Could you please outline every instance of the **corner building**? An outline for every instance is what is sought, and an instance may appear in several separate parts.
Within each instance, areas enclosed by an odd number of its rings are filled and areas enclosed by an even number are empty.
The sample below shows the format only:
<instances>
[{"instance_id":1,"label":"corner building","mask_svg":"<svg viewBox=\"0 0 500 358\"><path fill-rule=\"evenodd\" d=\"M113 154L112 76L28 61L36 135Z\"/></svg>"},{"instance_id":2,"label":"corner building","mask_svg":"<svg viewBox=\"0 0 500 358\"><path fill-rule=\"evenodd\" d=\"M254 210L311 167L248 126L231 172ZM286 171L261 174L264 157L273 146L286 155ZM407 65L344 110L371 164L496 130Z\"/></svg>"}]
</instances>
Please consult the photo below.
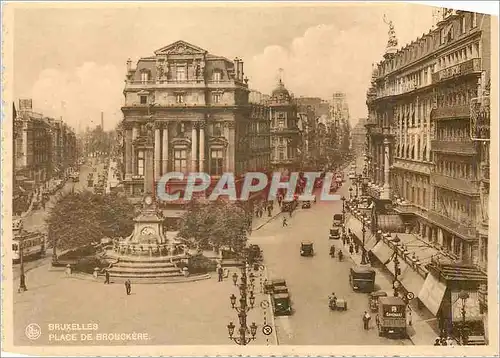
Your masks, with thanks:
<instances>
[{"instance_id":1,"label":"corner building","mask_svg":"<svg viewBox=\"0 0 500 358\"><path fill-rule=\"evenodd\" d=\"M480 187L486 192L486 185L479 185L482 180L481 166L485 168L485 145L471 137L474 130L471 126L471 105L483 96L489 80L490 66L490 19L488 15L458 11L447 11L435 29L400 50L395 49L397 41L393 32L384 60L374 69L373 85L369 92L367 101L371 115L370 127L371 173L380 195L409 204L401 213L406 224L415 232L429 241L438 244L462 262L484 265L486 261L484 246L486 238L479 239L477 229L480 218L487 211L487 207L480 203Z\"/></svg>"},{"instance_id":2,"label":"corner building","mask_svg":"<svg viewBox=\"0 0 500 358\"><path fill-rule=\"evenodd\" d=\"M201 48L183 41L177 41L154 52L153 56L141 58L133 69L131 61L127 61L127 71L124 92L125 104L122 108L123 113L125 177L123 183L127 194L138 199L144 192L156 192L155 184L166 172L207 172L215 184L224 172L232 172L237 178L249 170L268 167L270 159L268 113L262 105L249 103L248 79L244 77L244 62L237 58L232 61L224 57L211 54ZM184 191L186 180L168 182L167 191ZM176 204L183 204L182 199Z\"/></svg>"}]
</instances>

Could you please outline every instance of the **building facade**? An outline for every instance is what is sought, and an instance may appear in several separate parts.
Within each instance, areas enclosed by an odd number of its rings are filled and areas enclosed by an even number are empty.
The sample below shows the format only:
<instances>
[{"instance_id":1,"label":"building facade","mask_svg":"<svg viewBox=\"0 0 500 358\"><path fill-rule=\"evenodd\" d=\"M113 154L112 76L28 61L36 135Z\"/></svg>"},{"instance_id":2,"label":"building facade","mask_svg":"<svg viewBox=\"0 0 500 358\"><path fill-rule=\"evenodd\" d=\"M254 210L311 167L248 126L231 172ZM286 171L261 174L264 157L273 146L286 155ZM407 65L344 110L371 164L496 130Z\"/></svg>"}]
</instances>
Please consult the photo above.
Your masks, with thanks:
<instances>
[{"instance_id":1,"label":"building facade","mask_svg":"<svg viewBox=\"0 0 500 358\"><path fill-rule=\"evenodd\" d=\"M351 148L353 152L358 156L362 157L365 153L366 139L367 132L365 126L367 119L365 118L360 118L355 126L351 129Z\"/></svg>"},{"instance_id":2,"label":"building facade","mask_svg":"<svg viewBox=\"0 0 500 358\"><path fill-rule=\"evenodd\" d=\"M366 125L369 135L369 173L373 182L370 186L371 195L376 199L383 200L391 207L392 202L405 204L396 206L408 228L429 242L437 245L461 262L486 268L487 256L487 207L489 187L489 113L488 87L490 68L490 16L462 11L450 11L446 10L434 29L402 49L398 49L394 27L390 25L389 40L384 60L374 68L371 87L367 94L369 117ZM474 116L481 125L471 122L472 108L476 108Z\"/></svg>"},{"instance_id":3,"label":"building facade","mask_svg":"<svg viewBox=\"0 0 500 358\"><path fill-rule=\"evenodd\" d=\"M126 82L124 90L125 103L122 109L124 117L122 125L124 176L123 182L126 193L133 198L139 198L146 192L156 193L155 185L166 172L207 172L215 183L227 171L239 177L249 169L268 168L270 159L269 132L269 110L261 103L250 103L249 98L250 91L244 73L243 61L237 58L232 61L224 57L211 54L199 47L183 41L177 41L154 52L153 56L141 58L133 69L130 59L127 64ZM185 190L186 180L169 181L167 191ZM254 93L253 102L257 102L258 95ZM181 200L171 206L185 203Z\"/></svg>"},{"instance_id":4,"label":"building facade","mask_svg":"<svg viewBox=\"0 0 500 358\"><path fill-rule=\"evenodd\" d=\"M292 171L300 166L300 157L299 152L301 144L301 135L298 127L297 106L295 101L280 79L277 86L273 91L267 103L269 109L271 125L270 127L271 137L271 166L274 171Z\"/></svg>"}]
</instances>

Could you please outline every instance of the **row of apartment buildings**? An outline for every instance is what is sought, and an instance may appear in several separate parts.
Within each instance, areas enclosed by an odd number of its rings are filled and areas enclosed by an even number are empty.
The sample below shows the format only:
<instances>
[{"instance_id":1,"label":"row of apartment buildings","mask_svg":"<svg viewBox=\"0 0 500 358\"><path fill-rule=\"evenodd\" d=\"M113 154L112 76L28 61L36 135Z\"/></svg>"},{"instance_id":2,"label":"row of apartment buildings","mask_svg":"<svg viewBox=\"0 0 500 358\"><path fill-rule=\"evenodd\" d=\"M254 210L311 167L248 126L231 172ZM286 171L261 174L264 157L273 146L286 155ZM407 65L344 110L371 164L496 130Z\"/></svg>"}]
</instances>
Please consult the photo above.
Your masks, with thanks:
<instances>
[{"instance_id":1,"label":"row of apartment buildings","mask_svg":"<svg viewBox=\"0 0 500 358\"><path fill-rule=\"evenodd\" d=\"M61 177L77 160L76 137L74 130L60 119L54 119L33 111L31 99L20 99L18 111L13 103L13 166L14 186L13 193L14 200L22 198L48 183L50 179Z\"/></svg>"},{"instance_id":2,"label":"row of apartment buildings","mask_svg":"<svg viewBox=\"0 0 500 358\"><path fill-rule=\"evenodd\" d=\"M367 131L366 152L368 173L371 180L366 192L374 199L379 215L398 213L406 229L451 257L455 265L447 274L461 288L464 282L485 282L480 273L473 273L473 266L486 273L488 258L488 220L490 148L489 115L489 90L491 63L491 18L487 15L456 10L443 9L434 29L399 50L394 27L390 23L389 38L384 59L373 68L371 86L366 94L369 117L365 125ZM482 294L484 303L485 288L481 285Z\"/></svg>"}]
</instances>

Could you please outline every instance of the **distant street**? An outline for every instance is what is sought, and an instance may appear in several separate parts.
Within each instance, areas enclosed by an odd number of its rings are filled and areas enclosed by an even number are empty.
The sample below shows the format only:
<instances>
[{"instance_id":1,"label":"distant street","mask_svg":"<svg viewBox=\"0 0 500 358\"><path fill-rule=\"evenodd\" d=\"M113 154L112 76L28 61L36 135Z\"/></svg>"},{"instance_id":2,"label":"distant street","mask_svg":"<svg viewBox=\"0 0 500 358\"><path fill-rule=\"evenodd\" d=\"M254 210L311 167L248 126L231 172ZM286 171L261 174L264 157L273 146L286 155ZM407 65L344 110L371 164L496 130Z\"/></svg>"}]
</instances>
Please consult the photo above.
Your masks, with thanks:
<instances>
[{"instance_id":1,"label":"distant street","mask_svg":"<svg viewBox=\"0 0 500 358\"><path fill-rule=\"evenodd\" d=\"M287 282L291 296L294 312L293 316L276 318L277 331L280 344L301 345L325 345L329 344L342 345L405 345L412 343L408 340L379 338L375 325L375 313L372 313L371 329L367 331L363 330L362 317L364 311L368 309L368 294L354 293L349 284L348 277L350 268L353 264L348 255L347 249L343 250L346 255L343 263L329 257L330 246L335 242L338 249L342 246L341 240L328 240L333 214L342 212L342 202L319 202L310 209L301 209L294 213L292 218L288 218L288 227L282 227L281 216L252 234L251 242L260 245L264 252L264 257L270 278L284 278ZM346 298L349 307L346 312L332 312L328 306L328 297L333 291L338 298ZM300 257L300 244L304 239L314 242L315 257ZM388 279L377 273L376 284L385 288L390 286ZM349 183L345 183L337 193L348 197Z\"/></svg>"}]
</instances>

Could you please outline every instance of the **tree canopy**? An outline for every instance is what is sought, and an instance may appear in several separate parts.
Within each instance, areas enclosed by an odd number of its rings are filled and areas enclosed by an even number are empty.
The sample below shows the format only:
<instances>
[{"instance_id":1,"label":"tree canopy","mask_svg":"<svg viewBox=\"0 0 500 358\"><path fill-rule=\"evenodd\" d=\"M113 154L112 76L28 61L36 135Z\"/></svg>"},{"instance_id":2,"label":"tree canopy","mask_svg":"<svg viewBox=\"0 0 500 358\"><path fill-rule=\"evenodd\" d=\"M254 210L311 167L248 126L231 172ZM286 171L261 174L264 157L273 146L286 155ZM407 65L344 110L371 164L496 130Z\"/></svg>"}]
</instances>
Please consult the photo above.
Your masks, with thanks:
<instances>
[{"instance_id":1,"label":"tree canopy","mask_svg":"<svg viewBox=\"0 0 500 358\"><path fill-rule=\"evenodd\" d=\"M200 249L214 248L218 249L224 247L226 247L236 252L240 252L245 246L251 225L251 218L241 205L221 200L204 203L197 201L192 201L189 205L188 211L183 216L178 236Z\"/></svg>"},{"instance_id":2,"label":"tree canopy","mask_svg":"<svg viewBox=\"0 0 500 358\"><path fill-rule=\"evenodd\" d=\"M72 249L87 245L93 242L98 242L105 237L110 237L127 236L131 234L134 224L135 211L133 205L129 203L125 197L114 195L98 195L88 191L82 192L69 192L62 195L50 213L47 219L48 233L48 237L54 249L54 255L57 249L65 250Z\"/></svg>"}]
</instances>

